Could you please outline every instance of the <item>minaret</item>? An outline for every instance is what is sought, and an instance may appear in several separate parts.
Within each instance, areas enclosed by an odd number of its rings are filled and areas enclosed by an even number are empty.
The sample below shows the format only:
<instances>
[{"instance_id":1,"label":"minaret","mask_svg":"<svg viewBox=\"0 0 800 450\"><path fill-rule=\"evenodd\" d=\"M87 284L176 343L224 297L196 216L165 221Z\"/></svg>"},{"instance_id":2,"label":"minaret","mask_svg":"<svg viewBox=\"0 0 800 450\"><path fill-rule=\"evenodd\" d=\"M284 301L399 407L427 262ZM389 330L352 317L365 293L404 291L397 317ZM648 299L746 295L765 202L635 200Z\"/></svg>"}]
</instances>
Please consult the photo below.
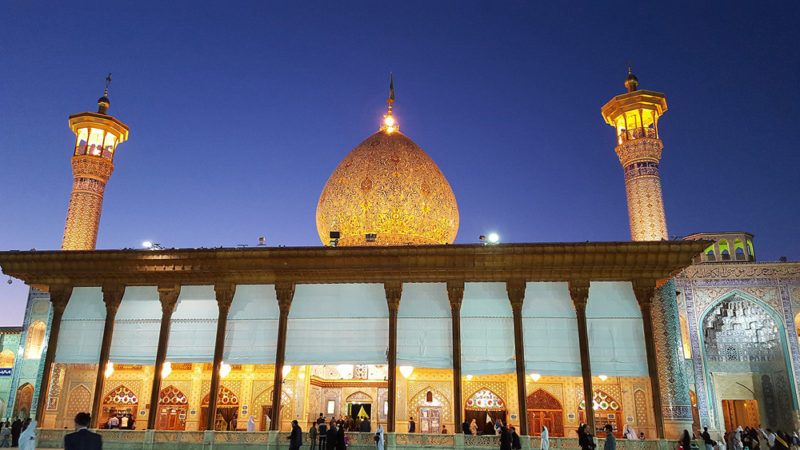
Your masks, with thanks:
<instances>
[{"instance_id":1,"label":"minaret","mask_svg":"<svg viewBox=\"0 0 800 450\"><path fill-rule=\"evenodd\" d=\"M108 98L108 86L111 80L110 73L106 80L105 95L98 100L98 113L85 112L69 116L70 129L77 135L73 156L71 160L74 179L62 244L62 250L91 250L95 248L104 194L105 186L113 170L113 158L117 144L128 139L129 127L107 113L110 102Z\"/></svg>"},{"instance_id":2,"label":"minaret","mask_svg":"<svg viewBox=\"0 0 800 450\"><path fill-rule=\"evenodd\" d=\"M631 72L630 66L625 83L628 92L615 97L602 107L601 112L607 123L615 127L617 132L617 144L615 151L624 169L631 234L632 241L652 241L668 239L659 172L659 161L663 144L658 135L658 119L667 109L664 93L637 89L638 80Z\"/></svg>"}]
</instances>

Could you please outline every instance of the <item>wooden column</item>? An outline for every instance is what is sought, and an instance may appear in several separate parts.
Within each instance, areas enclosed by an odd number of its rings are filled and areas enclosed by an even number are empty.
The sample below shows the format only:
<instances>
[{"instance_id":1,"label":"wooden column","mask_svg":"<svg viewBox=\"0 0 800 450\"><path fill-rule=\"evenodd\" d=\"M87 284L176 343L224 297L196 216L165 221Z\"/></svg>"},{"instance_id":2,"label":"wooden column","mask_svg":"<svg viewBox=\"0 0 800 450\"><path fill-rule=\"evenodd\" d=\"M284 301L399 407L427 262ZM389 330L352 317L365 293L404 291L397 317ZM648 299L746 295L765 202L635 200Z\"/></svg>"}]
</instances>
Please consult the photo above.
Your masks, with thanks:
<instances>
[{"instance_id":1,"label":"wooden column","mask_svg":"<svg viewBox=\"0 0 800 450\"><path fill-rule=\"evenodd\" d=\"M96 428L99 415L101 410L104 391L105 369L109 360L110 348L112 341L116 314L119 308L125 289L125 285L115 284L105 284L102 286L103 298L106 310L106 315L101 346L94 392L91 415L91 428Z\"/></svg>"},{"instance_id":2,"label":"wooden column","mask_svg":"<svg viewBox=\"0 0 800 450\"><path fill-rule=\"evenodd\" d=\"M147 429L154 429L158 410L158 401L161 388L161 383L162 379L161 374L167 351L171 321L171 317L177 304L177 300L181 289L180 285L166 285L158 287L159 298L162 308L162 315L159 336L150 401L148 413Z\"/></svg>"},{"instance_id":3,"label":"wooden column","mask_svg":"<svg viewBox=\"0 0 800 450\"><path fill-rule=\"evenodd\" d=\"M447 283L447 291L451 309L452 348L453 378L453 409L455 433L462 433L462 411L463 407L462 398L461 346L460 314L464 291L464 281Z\"/></svg>"},{"instance_id":4,"label":"wooden column","mask_svg":"<svg viewBox=\"0 0 800 450\"><path fill-rule=\"evenodd\" d=\"M592 376L586 317L586 309L590 285L589 280L570 280L568 284L569 292L576 312L582 375L586 422L587 427L592 434L596 434L595 427L595 420L593 406L593 395Z\"/></svg>"},{"instance_id":5,"label":"wooden column","mask_svg":"<svg viewBox=\"0 0 800 450\"><path fill-rule=\"evenodd\" d=\"M72 286L60 285L51 285L49 288L50 297L53 313L49 334L46 354L44 362L41 383L39 387L39 394L35 418L39 424L43 424L49 392L49 387L52 367L57 348L61 320L66 307L72 292Z\"/></svg>"},{"instance_id":6,"label":"wooden column","mask_svg":"<svg viewBox=\"0 0 800 450\"><path fill-rule=\"evenodd\" d=\"M506 283L507 291L513 315L515 350L518 405L520 421L520 435L528 435L527 420L527 416L525 412L526 398L526 379L524 355L524 346L522 316L521 314L525 293L526 284L524 280L513 280Z\"/></svg>"},{"instance_id":7,"label":"wooden column","mask_svg":"<svg viewBox=\"0 0 800 450\"><path fill-rule=\"evenodd\" d=\"M664 430L664 423L661 392L660 381L658 375L657 358L655 344L653 338L652 307L654 292L656 285L656 280L644 279L646 280L634 280L632 283L635 295L641 309L643 329L645 342L648 371L652 388L652 396L656 426L657 438L662 439L665 437Z\"/></svg>"},{"instance_id":8,"label":"wooden column","mask_svg":"<svg viewBox=\"0 0 800 450\"><path fill-rule=\"evenodd\" d=\"M207 421L205 425L206 430L214 430L215 423L218 391L220 380L220 369L225 341L225 336L227 319L235 291L236 287L233 283L217 283L214 287L219 310L214 355L210 388Z\"/></svg>"},{"instance_id":9,"label":"wooden column","mask_svg":"<svg viewBox=\"0 0 800 450\"><path fill-rule=\"evenodd\" d=\"M387 432L394 433L396 426L395 407L397 390L396 387L397 369L396 365L397 343L397 318L402 292L402 283L396 282L384 283L386 297L389 313L389 336L387 360L388 364L388 401Z\"/></svg>"},{"instance_id":10,"label":"wooden column","mask_svg":"<svg viewBox=\"0 0 800 450\"><path fill-rule=\"evenodd\" d=\"M275 289L280 311L278 329L278 336L276 352L273 389L272 406L272 415L270 425L270 430L280 430L280 425L281 398L283 378L282 370L284 365L288 316L293 298L296 285L292 282L275 282Z\"/></svg>"}]
</instances>

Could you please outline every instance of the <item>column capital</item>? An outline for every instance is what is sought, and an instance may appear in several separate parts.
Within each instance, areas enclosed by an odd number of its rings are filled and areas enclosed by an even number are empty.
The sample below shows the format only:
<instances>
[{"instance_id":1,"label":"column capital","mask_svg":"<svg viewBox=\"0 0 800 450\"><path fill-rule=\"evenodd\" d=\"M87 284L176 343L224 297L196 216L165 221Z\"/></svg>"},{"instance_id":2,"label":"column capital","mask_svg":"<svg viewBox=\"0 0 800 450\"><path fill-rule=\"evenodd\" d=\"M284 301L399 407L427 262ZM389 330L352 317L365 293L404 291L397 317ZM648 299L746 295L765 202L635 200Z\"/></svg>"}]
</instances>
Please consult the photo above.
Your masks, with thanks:
<instances>
[{"instance_id":1,"label":"column capital","mask_svg":"<svg viewBox=\"0 0 800 450\"><path fill-rule=\"evenodd\" d=\"M118 310L125 291L126 286L118 283L104 283L102 286L103 300L105 304L107 315L115 314Z\"/></svg>"},{"instance_id":2,"label":"column capital","mask_svg":"<svg viewBox=\"0 0 800 450\"><path fill-rule=\"evenodd\" d=\"M230 309L235 292L237 286L233 283L225 282L214 283L214 288L220 314L227 316Z\"/></svg>"},{"instance_id":3,"label":"column capital","mask_svg":"<svg viewBox=\"0 0 800 450\"><path fill-rule=\"evenodd\" d=\"M402 295L402 282L385 282L384 287L387 303L389 310L390 314L397 314Z\"/></svg>"},{"instance_id":4,"label":"column capital","mask_svg":"<svg viewBox=\"0 0 800 450\"><path fill-rule=\"evenodd\" d=\"M569 293L576 311L580 308L581 310L585 311L588 300L590 285L590 280L568 280L568 287Z\"/></svg>"},{"instance_id":5,"label":"column capital","mask_svg":"<svg viewBox=\"0 0 800 450\"><path fill-rule=\"evenodd\" d=\"M634 293L640 308L648 308L652 305L653 297L654 297L657 280L653 279L637 279L632 281L632 285Z\"/></svg>"},{"instance_id":6,"label":"column capital","mask_svg":"<svg viewBox=\"0 0 800 450\"><path fill-rule=\"evenodd\" d=\"M524 300L525 295L526 283L524 280L519 279L517 280L510 280L506 282L506 288L510 303L511 303L512 311L516 312L521 310Z\"/></svg>"},{"instance_id":7,"label":"column capital","mask_svg":"<svg viewBox=\"0 0 800 450\"><path fill-rule=\"evenodd\" d=\"M287 314L289 312L295 291L295 283L292 281L276 281L274 286L281 314Z\"/></svg>"},{"instance_id":8,"label":"column capital","mask_svg":"<svg viewBox=\"0 0 800 450\"><path fill-rule=\"evenodd\" d=\"M174 312L181 289L181 286L177 284L171 284L169 285L159 285L158 287L159 299L161 303L163 314L171 314Z\"/></svg>"},{"instance_id":9,"label":"column capital","mask_svg":"<svg viewBox=\"0 0 800 450\"><path fill-rule=\"evenodd\" d=\"M68 285L57 284L55 285L50 285L49 288L50 299L54 313L61 315L64 311L71 296L73 287Z\"/></svg>"},{"instance_id":10,"label":"column capital","mask_svg":"<svg viewBox=\"0 0 800 450\"><path fill-rule=\"evenodd\" d=\"M451 308L451 312L460 312L463 300L464 290L464 280L451 280L447 282L447 292L449 301Z\"/></svg>"}]
</instances>

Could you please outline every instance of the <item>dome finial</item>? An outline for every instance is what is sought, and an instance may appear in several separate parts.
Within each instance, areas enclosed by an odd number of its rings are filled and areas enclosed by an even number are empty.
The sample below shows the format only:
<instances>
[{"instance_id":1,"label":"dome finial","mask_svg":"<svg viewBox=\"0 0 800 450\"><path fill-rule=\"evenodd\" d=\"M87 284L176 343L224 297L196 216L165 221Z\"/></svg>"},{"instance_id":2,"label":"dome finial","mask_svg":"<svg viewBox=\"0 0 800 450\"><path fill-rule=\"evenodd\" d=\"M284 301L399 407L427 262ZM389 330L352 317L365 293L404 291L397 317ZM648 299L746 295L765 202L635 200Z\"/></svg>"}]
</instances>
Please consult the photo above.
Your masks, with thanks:
<instances>
[{"instance_id":1,"label":"dome finial","mask_svg":"<svg viewBox=\"0 0 800 450\"><path fill-rule=\"evenodd\" d=\"M393 84L393 76L390 71L390 95L388 101L387 99L388 109L387 114L384 115L383 123L380 129L385 132L389 134L399 129L397 124L392 114L392 106L395 100L395 96Z\"/></svg>"},{"instance_id":2,"label":"dome finial","mask_svg":"<svg viewBox=\"0 0 800 450\"><path fill-rule=\"evenodd\" d=\"M632 92L637 90L638 82L638 78L632 74L631 63L629 60L627 64L628 68L628 75L625 81L625 86L628 90L628 92Z\"/></svg>"},{"instance_id":3,"label":"dome finial","mask_svg":"<svg viewBox=\"0 0 800 450\"><path fill-rule=\"evenodd\" d=\"M106 78L106 83L103 97L98 100L98 113L102 114L106 114L107 110L110 105L110 101L108 98L108 91L111 80L111 73L108 73L108 75Z\"/></svg>"}]
</instances>

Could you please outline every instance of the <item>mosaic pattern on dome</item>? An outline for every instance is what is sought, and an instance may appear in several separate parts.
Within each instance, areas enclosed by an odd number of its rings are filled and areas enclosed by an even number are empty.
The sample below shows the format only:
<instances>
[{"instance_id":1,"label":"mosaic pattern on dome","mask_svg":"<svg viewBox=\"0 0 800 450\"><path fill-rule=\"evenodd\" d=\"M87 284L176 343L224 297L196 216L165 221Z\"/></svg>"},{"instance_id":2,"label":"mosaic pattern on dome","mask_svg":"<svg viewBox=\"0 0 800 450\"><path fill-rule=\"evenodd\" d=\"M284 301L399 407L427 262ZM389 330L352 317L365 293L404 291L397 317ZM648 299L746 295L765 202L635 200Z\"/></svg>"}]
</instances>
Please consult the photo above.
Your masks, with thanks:
<instances>
[{"instance_id":1,"label":"mosaic pattern on dome","mask_svg":"<svg viewBox=\"0 0 800 450\"><path fill-rule=\"evenodd\" d=\"M366 245L424 245L453 243L460 223L455 196L447 180L433 160L409 138L398 132L389 134L379 130L352 150L336 168L323 189L317 208L316 223L321 242L326 245L330 243L329 232L338 231L341 235L337 245L343 246ZM376 242L366 243L365 234L376 234Z\"/></svg>"}]
</instances>

